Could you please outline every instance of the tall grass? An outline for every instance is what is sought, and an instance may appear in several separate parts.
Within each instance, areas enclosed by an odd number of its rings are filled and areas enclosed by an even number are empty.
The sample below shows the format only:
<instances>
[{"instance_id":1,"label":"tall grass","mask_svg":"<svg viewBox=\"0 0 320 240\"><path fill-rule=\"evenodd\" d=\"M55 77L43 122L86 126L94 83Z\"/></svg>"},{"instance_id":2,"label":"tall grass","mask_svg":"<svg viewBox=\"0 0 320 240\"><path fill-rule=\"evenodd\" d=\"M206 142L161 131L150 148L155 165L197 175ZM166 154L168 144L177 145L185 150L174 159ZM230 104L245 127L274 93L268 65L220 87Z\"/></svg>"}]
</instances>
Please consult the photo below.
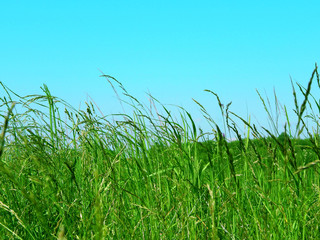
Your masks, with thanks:
<instances>
[{"instance_id":1,"label":"tall grass","mask_svg":"<svg viewBox=\"0 0 320 240\"><path fill-rule=\"evenodd\" d=\"M169 109L150 96L150 108L128 93L121 83L109 76L102 75L114 88L121 102L131 107L132 114L119 114L107 116L98 113L93 103L86 103L86 110L77 110L59 98L53 96L44 84L42 95L19 96L2 83L4 94L0 99L3 119L0 150L0 235L5 239L320 239L320 187L319 168L320 156L319 121L320 103L311 91L314 81L320 86L318 70L316 66L307 87L297 84L303 99L300 106L297 91L292 83L297 125L293 127L286 107L281 107L275 94L276 117L272 115L269 102L259 94L272 128L258 127L249 119L245 119L230 110L230 103L225 107L216 93L206 90L216 98L224 121L220 127L202 104L194 100L213 129L205 133L198 129L190 113L180 107L180 117L177 121ZM284 129L279 129L277 118L282 109L287 121ZM124 101L117 92L115 85L123 92ZM240 131L239 122L247 128L245 132ZM227 140L234 135L238 140L231 142ZM308 126L308 120L314 121L312 127ZM306 139L301 134L308 134Z\"/></svg>"}]
</instances>

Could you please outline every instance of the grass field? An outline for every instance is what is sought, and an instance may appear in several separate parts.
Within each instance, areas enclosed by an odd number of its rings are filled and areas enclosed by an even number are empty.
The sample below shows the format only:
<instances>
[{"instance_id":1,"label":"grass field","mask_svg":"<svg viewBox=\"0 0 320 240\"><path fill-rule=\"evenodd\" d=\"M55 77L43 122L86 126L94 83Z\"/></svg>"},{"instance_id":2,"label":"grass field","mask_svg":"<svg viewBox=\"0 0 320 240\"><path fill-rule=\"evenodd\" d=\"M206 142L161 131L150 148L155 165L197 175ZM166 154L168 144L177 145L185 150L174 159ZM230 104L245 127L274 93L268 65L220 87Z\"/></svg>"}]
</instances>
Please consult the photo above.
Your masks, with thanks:
<instances>
[{"instance_id":1,"label":"grass field","mask_svg":"<svg viewBox=\"0 0 320 240\"><path fill-rule=\"evenodd\" d=\"M316 98L319 94L320 84L318 72L316 67L307 86L292 84L296 119L288 119L284 129L270 129L258 126L230 111L228 104L224 108L217 94L213 93L221 110L224 121L219 127L201 103L196 102L213 130L205 133L196 127L192 117L186 110L180 108L180 118L176 119L168 109L151 96L152 109L146 107L127 92L121 84L110 76L103 76L112 84L116 84L120 87L133 111L132 115L123 114L104 117L92 103L87 103L86 110L77 110L60 99L51 95L49 89L43 85L43 95L18 96L1 82L5 95L1 97L2 132L0 150L0 239L256 239L320 239L320 180L319 171L320 153L319 124L320 102ZM267 101L261 97L261 101L272 127L276 125ZM288 110L276 102L276 106L288 117ZM238 140L228 141L234 135ZM302 102L297 101L302 95ZM313 88L317 95L313 95Z\"/></svg>"}]
</instances>

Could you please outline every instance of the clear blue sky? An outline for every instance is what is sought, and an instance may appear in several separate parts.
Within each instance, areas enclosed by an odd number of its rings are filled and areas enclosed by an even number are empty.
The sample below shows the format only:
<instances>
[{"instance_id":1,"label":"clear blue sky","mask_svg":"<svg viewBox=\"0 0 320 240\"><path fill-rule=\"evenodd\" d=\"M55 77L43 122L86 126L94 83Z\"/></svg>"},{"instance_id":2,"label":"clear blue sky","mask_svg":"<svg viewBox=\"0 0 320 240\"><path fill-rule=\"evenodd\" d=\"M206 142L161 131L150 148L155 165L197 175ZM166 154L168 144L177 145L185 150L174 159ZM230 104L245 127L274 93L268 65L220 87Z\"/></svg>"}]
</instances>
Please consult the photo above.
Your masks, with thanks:
<instances>
[{"instance_id":1,"label":"clear blue sky","mask_svg":"<svg viewBox=\"0 0 320 240\"><path fill-rule=\"evenodd\" d=\"M218 93L224 103L233 102L231 109L243 116L249 114L264 118L263 109L255 90L266 91L271 98L274 86L281 102L289 105L292 101L290 78L303 84L307 83L316 62L320 62L320 45L319 16L320 1L273 1L138 1L123 1L119 0L99 1L20 1L13 0L0 2L0 80L21 95L40 93L40 87L43 83L47 84L53 95L60 97L76 106L85 101L89 94L106 114L122 112L112 90L105 80L99 77L100 73L98 69L117 78L132 95L147 103L147 91L165 104L175 104L184 106L198 119L201 114L192 100L192 97L206 106L213 116L220 114L212 106L216 106L215 98L202 90L209 89Z\"/></svg>"}]
</instances>

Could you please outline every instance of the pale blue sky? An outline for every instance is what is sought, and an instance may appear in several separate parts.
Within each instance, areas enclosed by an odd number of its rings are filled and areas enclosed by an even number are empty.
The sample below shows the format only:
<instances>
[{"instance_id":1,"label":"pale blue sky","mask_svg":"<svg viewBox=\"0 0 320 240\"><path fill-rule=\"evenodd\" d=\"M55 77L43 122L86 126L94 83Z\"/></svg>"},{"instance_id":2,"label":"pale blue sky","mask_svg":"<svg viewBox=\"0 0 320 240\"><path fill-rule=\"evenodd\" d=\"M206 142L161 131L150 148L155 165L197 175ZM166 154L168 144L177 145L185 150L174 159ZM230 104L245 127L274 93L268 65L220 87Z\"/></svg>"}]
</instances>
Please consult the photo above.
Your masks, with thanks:
<instances>
[{"instance_id":1,"label":"pale blue sky","mask_svg":"<svg viewBox=\"0 0 320 240\"><path fill-rule=\"evenodd\" d=\"M147 102L147 91L165 104L175 104L185 106L197 120L201 114L191 98L196 99L209 109L212 115L219 114L214 107L216 103L215 98L202 90L209 89L218 93L224 103L233 102L231 109L244 117L247 113L260 118L263 111L255 90L266 91L271 97L274 86L281 102L289 105L292 101L290 78L303 84L307 83L316 62L320 62L320 46L319 15L320 1L273 1L123 1L119 0L99 1L22 1L13 0L0 2L0 81L22 95L40 93L40 87L43 83L47 84L53 95L60 97L76 106L85 101L89 94L106 114L122 112L112 90L105 80L99 77L100 73L98 69L117 78L134 97Z\"/></svg>"}]
</instances>

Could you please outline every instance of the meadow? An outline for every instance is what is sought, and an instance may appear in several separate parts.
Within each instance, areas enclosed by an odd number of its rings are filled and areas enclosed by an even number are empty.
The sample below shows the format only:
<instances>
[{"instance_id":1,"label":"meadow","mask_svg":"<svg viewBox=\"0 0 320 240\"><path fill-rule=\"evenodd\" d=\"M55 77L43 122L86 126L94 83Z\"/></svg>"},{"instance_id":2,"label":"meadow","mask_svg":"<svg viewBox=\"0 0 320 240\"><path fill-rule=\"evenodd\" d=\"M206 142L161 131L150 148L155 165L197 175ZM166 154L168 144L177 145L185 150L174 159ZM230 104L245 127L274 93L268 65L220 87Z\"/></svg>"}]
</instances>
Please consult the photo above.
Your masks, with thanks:
<instances>
[{"instance_id":1,"label":"meadow","mask_svg":"<svg viewBox=\"0 0 320 240\"><path fill-rule=\"evenodd\" d=\"M104 116L93 102L87 102L85 109L76 109L58 97L52 96L45 84L42 88L43 94L37 95L20 96L1 82L3 94L0 99L1 118L0 155L0 239L242 239L320 239L320 178L319 174L320 152L319 126L320 100L316 98L320 88L319 74L316 65L307 86L292 82L292 95L296 119L289 119L289 110L275 100L275 105L286 117L286 123L283 129L276 128L276 117L272 115L269 100L259 95L271 127L259 126L231 111L230 104L224 105L216 93L206 90L215 98L224 121L220 126L206 109L204 103L195 102L213 130L205 132L197 127L191 114L185 109L179 108L180 116L174 116L168 108L150 96L150 108L126 91L122 84L111 76L103 75L110 84L121 90L121 102L132 108L132 114L116 114ZM230 142L231 135L236 139Z\"/></svg>"}]
</instances>

